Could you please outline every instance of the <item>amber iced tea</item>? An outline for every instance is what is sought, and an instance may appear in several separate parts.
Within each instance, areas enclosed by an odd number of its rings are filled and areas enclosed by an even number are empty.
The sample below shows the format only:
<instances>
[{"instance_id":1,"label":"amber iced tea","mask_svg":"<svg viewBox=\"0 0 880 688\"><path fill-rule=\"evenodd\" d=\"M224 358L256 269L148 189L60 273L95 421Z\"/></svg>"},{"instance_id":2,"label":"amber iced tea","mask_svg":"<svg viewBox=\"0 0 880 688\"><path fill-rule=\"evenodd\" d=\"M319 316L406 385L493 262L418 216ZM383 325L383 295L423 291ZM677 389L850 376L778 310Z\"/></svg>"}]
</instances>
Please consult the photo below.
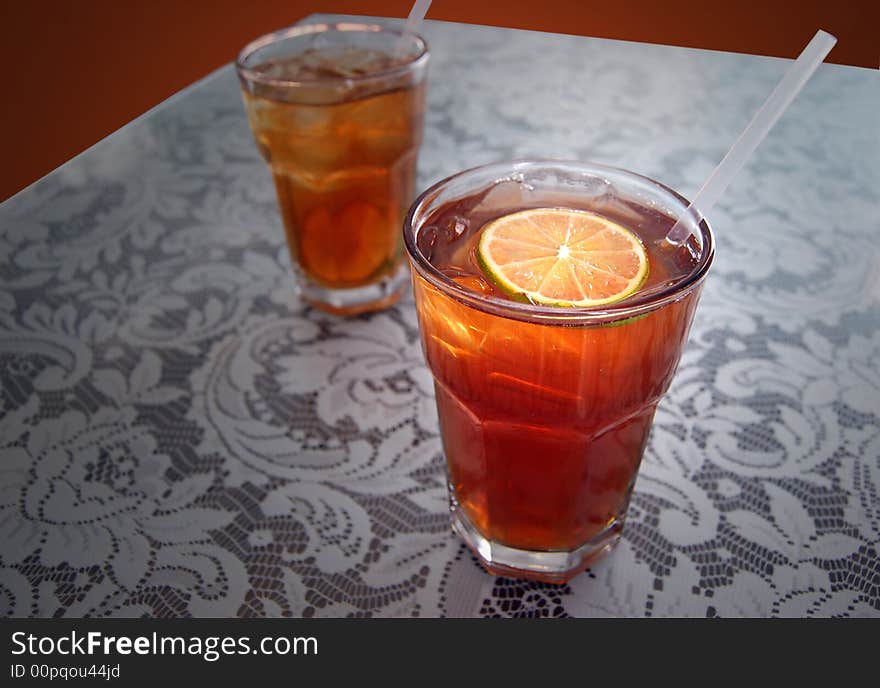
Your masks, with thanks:
<instances>
[{"instance_id":1,"label":"amber iced tea","mask_svg":"<svg viewBox=\"0 0 880 688\"><path fill-rule=\"evenodd\" d=\"M411 37L409 45L389 30L359 25L307 25L261 40L264 44L244 49L239 68L249 122L260 151L271 168L292 261L297 270L304 299L337 313L353 313L383 307L396 299L406 282L400 226L413 196L417 158L423 129L427 52L421 39Z\"/></svg>"},{"instance_id":2,"label":"amber iced tea","mask_svg":"<svg viewBox=\"0 0 880 688\"><path fill-rule=\"evenodd\" d=\"M403 258L399 227L413 194L415 166L421 128L424 85L331 105L315 105L286 103L245 95L253 131L265 158L270 162L291 254L305 275L328 288L360 287L397 270Z\"/></svg>"},{"instance_id":3,"label":"amber iced tea","mask_svg":"<svg viewBox=\"0 0 880 688\"><path fill-rule=\"evenodd\" d=\"M694 224L692 236L683 245L673 246L664 237L687 203L652 181L620 171L572 164L534 162L491 166L459 175L426 192L413 207L405 229L426 360L434 377L442 440L447 461L453 525L491 571L556 582L565 581L614 544L619 536L657 404L668 387L685 343L712 250L708 226ZM492 220L528 208L550 207L592 211L632 230L647 250L650 273L638 292L620 302L594 310L550 308L523 303L499 289L476 254L480 233Z\"/></svg>"}]
</instances>

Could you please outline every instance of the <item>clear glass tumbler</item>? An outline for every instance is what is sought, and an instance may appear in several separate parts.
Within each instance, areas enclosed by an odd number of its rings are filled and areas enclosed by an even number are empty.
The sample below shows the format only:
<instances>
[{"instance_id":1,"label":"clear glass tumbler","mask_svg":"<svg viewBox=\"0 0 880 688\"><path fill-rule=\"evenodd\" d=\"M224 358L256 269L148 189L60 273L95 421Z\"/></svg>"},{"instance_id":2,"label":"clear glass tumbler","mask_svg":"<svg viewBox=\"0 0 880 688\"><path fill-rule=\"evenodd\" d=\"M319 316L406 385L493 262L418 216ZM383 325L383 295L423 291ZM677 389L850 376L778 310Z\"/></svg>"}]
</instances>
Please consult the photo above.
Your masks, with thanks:
<instances>
[{"instance_id":1,"label":"clear glass tumbler","mask_svg":"<svg viewBox=\"0 0 880 688\"><path fill-rule=\"evenodd\" d=\"M308 303L337 314L346 315L383 308L396 301L408 281L400 232L403 217L413 198L417 159L422 138L429 53L424 39L385 27L361 24L304 24L259 38L245 47L238 57L237 68L249 122L259 150L271 168L289 248L302 298Z\"/></svg>"},{"instance_id":2,"label":"clear glass tumbler","mask_svg":"<svg viewBox=\"0 0 880 688\"><path fill-rule=\"evenodd\" d=\"M702 218L686 213L688 201L662 184L631 172L588 163L531 160L493 164L459 173L426 190L413 204L404 223L404 238L410 263L424 354L434 379L442 440L446 460L453 527L489 570L497 574L559 583L567 581L618 542L658 402L667 390L685 345L702 286L713 259L714 243L710 227ZM538 305L502 297L492 289L475 253L481 229L497 218L529 208L560 208L594 212L633 232L646 247L650 275L638 292L618 302L595 308L569 308ZM689 234L682 243L670 243L665 236L680 216Z\"/></svg>"}]
</instances>

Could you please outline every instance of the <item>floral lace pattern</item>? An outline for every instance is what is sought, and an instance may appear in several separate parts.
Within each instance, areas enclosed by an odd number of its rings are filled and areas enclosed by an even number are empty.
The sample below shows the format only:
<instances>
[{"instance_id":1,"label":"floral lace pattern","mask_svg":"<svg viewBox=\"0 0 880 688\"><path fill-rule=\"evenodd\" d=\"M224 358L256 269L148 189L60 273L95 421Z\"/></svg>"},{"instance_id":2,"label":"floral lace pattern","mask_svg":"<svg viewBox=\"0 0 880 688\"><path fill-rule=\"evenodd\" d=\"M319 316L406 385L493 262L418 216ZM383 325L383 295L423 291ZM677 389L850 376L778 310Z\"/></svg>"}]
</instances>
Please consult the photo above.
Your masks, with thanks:
<instances>
[{"instance_id":1,"label":"floral lace pattern","mask_svg":"<svg viewBox=\"0 0 880 688\"><path fill-rule=\"evenodd\" d=\"M880 200L880 142L875 124L880 98L869 70L824 65L712 214L719 249L677 377L659 408L622 540L615 552L564 587L519 582L488 576L449 530L444 472L431 379L422 360L412 297L383 313L345 320L304 308L296 299L270 177L251 139L231 66L220 70L0 206L0 614L21 616L880 616ZM697 189L783 72L783 60L431 22L425 32L432 50L427 122L420 164L420 188L476 163L531 156L587 159L637 170L689 195Z\"/></svg>"}]
</instances>

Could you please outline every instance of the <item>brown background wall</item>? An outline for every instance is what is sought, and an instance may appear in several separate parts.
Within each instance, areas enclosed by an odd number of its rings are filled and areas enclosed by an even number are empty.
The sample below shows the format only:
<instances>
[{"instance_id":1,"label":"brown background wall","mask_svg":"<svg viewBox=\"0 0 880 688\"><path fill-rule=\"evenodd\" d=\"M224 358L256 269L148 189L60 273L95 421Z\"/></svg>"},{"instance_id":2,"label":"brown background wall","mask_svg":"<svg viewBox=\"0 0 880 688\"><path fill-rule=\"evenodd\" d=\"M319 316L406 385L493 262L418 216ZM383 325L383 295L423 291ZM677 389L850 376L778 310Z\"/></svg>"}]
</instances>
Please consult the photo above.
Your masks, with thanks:
<instances>
[{"instance_id":1,"label":"brown background wall","mask_svg":"<svg viewBox=\"0 0 880 688\"><path fill-rule=\"evenodd\" d=\"M5 199L175 92L233 59L241 45L258 35L291 24L310 13L325 12L405 17L412 0L155 0L136 2L131 0L27 1L2 0L0 15L0 57L4 72L3 106L0 110L0 200ZM434 0L428 18L794 58L819 27L836 35L839 41L827 61L876 69L880 64L880 3L876 0L731 0L721 3L710 0L496 0Z\"/></svg>"}]
</instances>

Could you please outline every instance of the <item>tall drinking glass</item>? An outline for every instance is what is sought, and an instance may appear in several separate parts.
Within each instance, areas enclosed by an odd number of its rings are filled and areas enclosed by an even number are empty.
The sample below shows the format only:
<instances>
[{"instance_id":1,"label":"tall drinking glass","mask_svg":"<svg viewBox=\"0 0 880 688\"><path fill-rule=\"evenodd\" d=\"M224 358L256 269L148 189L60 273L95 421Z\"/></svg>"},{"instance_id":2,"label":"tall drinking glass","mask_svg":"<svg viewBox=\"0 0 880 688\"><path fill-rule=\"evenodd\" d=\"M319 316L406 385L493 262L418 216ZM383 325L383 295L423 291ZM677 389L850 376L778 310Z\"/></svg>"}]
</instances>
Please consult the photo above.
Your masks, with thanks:
<instances>
[{"instance_id":1,"label":"tall drinking glass","mask_svg":"<svg viewBox=\"0 0 880 688\"><path fill-rule=\"evenodd\" d=\"M454 528L491 572L558 583L565 582L618 542L657 404L668 389L686 341L702 285L713 259L714 241L707 222L685 213L688 201L658 182L627 171L586 163L532 160L494 164L462 172L428 189L413 204L404 223L404 238L410 263L424 353L434 380ZM591 212L633 232L644 247L649 270L642 287L621 301L594 308L546 306L510 297L494 283L479 249L481 232L496 219L537 207ZM689 234L680 244L668 243L665 235L680 216Z\"/></svg>"},{"instance_id":2,"label":"tall drinking glass","mask_svg":"<svg viewBox=\"0 0 880 688\"><path fill-rule=\"evenodd\" d=\"M396 301L408 281L400 232L403 217L413 198L417 159L422 136L429 51L423 39L374 24L309 24L294 27L256 39L242 50L236 64L249 122L260 152L271 168L289 248L302 298L313 306L344 315L379 309Z\"/></svg>"}]
</instances>

